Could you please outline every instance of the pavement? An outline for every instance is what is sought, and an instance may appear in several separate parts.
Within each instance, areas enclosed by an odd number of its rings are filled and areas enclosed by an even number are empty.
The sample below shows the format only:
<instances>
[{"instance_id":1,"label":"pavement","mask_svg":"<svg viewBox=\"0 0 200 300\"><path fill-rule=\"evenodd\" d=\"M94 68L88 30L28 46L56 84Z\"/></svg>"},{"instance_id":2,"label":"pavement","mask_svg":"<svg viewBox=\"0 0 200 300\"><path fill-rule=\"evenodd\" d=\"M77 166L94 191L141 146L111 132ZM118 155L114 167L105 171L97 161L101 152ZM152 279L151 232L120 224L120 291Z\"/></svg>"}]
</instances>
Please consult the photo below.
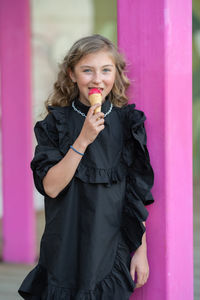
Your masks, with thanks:
<instances>
[{"instance_id":1,"label":"pavement","mask_svg":"<svg viewBox=\"0 0 200 300\"><path fill-rule=\"evenodd\" d=\"M22 300L22 299L18 294L17 292L20 285L22 281L27 274L33 267L33 265L20 265L16 264L0 263L0 300Z\"/></svg>"}]
</instances>

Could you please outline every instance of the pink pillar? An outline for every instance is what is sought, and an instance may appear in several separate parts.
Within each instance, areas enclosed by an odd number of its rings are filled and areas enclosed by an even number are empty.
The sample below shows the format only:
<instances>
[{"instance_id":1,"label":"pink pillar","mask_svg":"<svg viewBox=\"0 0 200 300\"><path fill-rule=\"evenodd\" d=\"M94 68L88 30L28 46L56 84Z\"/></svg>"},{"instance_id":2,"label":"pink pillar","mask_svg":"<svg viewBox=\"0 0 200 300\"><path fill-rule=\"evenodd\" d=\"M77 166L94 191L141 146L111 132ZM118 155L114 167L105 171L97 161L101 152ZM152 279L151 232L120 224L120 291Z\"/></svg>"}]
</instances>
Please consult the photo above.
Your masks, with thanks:
<instances>
[{"instance_id":1,"label":"pink pillar","mask_svg":"<svg viewBox=\"0 0 200 300\"><path fill-rule=\"evenodd\" d=\"M136 108L144 110L146 116L147 142L153 167L155 172L155 184L152 190L155 199L155 203L147 207L149 214L146 224L147 230L148 255L150 268L150 276L147 283L141 289L136 289L132 296L134 300L144 299L153 300L193 300L193 226L192 163L192 36L192 1L164 0L147 1L133 0L118 0L118 43L130 63L129 70L130 77L133 81L133 87L130 91L131 98L130 102L136 103Z\"/></svg>"},{"instance_id":2,"label":"pink pillar","mask_svg":"<svg viewBox=\"0 0 200 300\"><path fill-rule=\"evenodd\" d=\"M0 0L0 58L1 86L2 137L2 141L3 195L3 260L7 262L19 262L30 263L34 261L35 257L35 226L33 202L33 185L31 171L29 166L32 156L32 133L31 102L31 93L30 40L30 12L29 1L25 0L16 1L12 0Z\"/></svg>"}]
</instances>

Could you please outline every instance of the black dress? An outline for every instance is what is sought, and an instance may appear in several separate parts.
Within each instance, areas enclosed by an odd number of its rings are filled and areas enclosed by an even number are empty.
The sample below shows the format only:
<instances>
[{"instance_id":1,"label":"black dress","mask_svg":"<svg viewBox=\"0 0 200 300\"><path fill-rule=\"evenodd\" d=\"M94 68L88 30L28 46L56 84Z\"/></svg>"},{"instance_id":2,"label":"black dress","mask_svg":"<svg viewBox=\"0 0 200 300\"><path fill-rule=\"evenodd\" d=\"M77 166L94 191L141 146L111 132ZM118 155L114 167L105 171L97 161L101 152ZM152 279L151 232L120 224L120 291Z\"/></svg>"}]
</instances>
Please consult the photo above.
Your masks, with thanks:
<instances>
[{"instance_id":1,"label":"black dress","mask_svg":"<svg viewBox=\"0 0 200 300\"><path fill-rule=\"evenodd\" d=\"M105 127L87 148L70 183L62 190L56 198L50 198L44 191L42 180L49 169L63 158L80 133L85 118L71 107L53 107L49 106L50 112L45 119L36 123L34 129L38 144L31 164L36 188L44 196L45 206L45 229L41 240L39 261L35 267L25 278L18 291L24 299L71 300L128 300L135 287L135 283L130 274L131 253L140 246L145 228L142 222L148 218L148 212L144 206L154 202L151 192L154 180L154 173L151 165L146 143L147 139L144 124L146 118L143 112L136 109L134 104L130 104L121 108L113 107L112 111L105 118ZM90 108L75 98L75 108L86 114ZM108 97L102 105L102 110L105 114L109 109L111 104Z\"/></svg>"}]
</instances>

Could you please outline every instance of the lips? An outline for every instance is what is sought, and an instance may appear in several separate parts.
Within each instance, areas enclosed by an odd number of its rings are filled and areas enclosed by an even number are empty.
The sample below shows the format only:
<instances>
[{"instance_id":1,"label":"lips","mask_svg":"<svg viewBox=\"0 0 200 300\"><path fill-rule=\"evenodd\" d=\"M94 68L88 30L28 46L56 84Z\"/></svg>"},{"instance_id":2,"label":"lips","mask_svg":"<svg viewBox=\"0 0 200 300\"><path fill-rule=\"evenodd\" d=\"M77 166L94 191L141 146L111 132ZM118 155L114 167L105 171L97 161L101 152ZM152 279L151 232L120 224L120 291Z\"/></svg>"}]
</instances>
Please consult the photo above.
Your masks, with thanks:
<instances>
[{"instance_id":1,"label":"lips","mask_svg":"<svg viewBox=\"0 0 200 300\"><path fill-rule=\"evenodd\" d=\"M102 91L103 91L103 88L99 87L94 86L96 87L91 87L87 88L90 90L91 89L98 89Z\"/></svg>"}]
</instances>

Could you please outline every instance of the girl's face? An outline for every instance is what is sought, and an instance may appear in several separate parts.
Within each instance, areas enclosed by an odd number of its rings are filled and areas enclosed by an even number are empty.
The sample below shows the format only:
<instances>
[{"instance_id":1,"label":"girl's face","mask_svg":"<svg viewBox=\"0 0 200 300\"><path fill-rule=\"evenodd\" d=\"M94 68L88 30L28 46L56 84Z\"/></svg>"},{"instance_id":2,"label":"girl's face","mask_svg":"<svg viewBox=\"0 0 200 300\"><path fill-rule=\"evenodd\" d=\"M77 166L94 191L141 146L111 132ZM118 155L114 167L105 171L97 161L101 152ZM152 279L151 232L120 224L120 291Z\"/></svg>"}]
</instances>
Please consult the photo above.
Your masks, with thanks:
<instances>
[{"instance_id":1,"label":"girl's face","mask_svg":"<svg viewBox=\"0 0 200 300\"><path fill-rule=\"evenodd\" d=\"M101 90L102 94L102 99L104 103L105 97L111 92L112 88L115 81L116 71L116 67L111 55L108 51L101 51L89 54L80 59L78 63L76 64L73 72L69 70L69 74L72 80L77 83L79 90L80 101L84 104L90 106L90 103L88 99L88 93L91 88L97 88Z\"/></svg>"}]
</instances>

